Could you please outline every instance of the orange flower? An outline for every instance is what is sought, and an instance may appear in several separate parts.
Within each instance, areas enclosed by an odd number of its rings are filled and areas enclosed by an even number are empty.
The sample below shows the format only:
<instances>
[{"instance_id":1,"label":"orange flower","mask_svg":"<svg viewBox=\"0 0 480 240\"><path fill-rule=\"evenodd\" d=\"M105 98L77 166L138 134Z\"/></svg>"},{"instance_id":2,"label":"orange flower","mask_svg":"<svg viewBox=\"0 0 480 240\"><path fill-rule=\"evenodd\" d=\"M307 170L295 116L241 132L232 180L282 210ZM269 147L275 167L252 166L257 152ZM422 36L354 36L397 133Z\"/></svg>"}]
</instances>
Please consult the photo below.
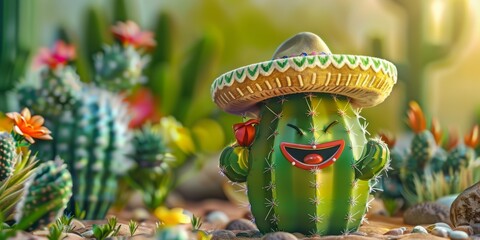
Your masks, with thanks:
<instances>
[{"instance_id":1,"label":"orange flower","mask_svg":"<svg viewBox=\"0 0 480 240\"><path fill-rule=\"evenodd\" d=\"M408 123L410 127L413 131L415 133L419 133L425 130L426 130L426 122L425 117L421 108L418 104L417 102L413 101L409 104L410 109L407 113L408 119Z\"/></svg>"},{"instance_id":2,"label":"orange flower","mask_svg":"<svg viewBox=\"0 0 480 240\"><path fill-rule=\"evenodd\" d=\"M52 49L45 48L41 48L34 61L34 67L40 67L46 65L51 69L55 69L62 66L66 65L70 61L74 59L76 54L75 50L75 46L67 44L61 40L57 41Z\"/></svg>"},{"instance_id":3,"label":"orange flower","mask_svg":"<svg viewBox=\"0 0 480 240\"><path fill-rule=\"evenodd\" d=\"M479 125L475 125L469 133L469 134L466 135L464 139L466 145L472 148L476 148L476 147L480 141L480 134Z\"/></svg>"},{"instance_id":4,"label":"orange flower","mask_svg":"<svg viewBox=\"0 0 480 240\"><path fill-rule=\"evenodd\" d=\"M51 140L52 138L50 130L43 126L44 122L44 118L38 115L32 116L28 108L24 108L21 113L22 114L15 112L7 113L6 116L14 121L14 131L18 134L22 136L29 142L32 144L35 142L32 138L47 140Z\"/></svg>"},{"instance_id":5,"label":"orange flower","mask_svg":"<svg viewBox=\"0 0 480 240\"><path fill-rule=\"evenodd\" d=\"M118 22L117 25L113 26L111 30L115 37L119 39L124 45L131 45L136 48L144 47L148 49L154 47L156 44L153 33L148 31L142 31L136 23L132 21L128 21L126 22Z\"/></svg>"}]
</instances>

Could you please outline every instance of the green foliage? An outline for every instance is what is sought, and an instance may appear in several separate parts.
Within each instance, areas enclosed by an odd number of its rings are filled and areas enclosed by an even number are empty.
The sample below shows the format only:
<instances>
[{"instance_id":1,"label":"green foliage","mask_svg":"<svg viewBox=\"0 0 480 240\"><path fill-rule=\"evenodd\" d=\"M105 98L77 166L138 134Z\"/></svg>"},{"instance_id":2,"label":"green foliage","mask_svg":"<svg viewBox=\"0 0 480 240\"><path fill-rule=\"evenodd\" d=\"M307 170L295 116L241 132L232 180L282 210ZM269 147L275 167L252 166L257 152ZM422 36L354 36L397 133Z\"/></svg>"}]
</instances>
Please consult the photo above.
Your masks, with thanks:
<instances>
[{"instance_id":1,"label":"green foliage","mask_svg":"<svg viewBox=\"0 0 480 240\"><path fill-rule=\"evenodd\" d=\"M55 224L59 226L62 226L64 232L68 233L73 231L74 226L72 225L73 215L65 215L65 214L61 216L61 217L56 220Z\"/></svg>"},{"instance_id":2,"label":"green foliage","mask_svg":"<svg viewBox=\"0 0 480 240\"><path fill-rule=\"evenodd\" d=\"M111 217L113 218L109 218L107 224L102 225L98 225L94 224L92 228L94 237L98 240L103 240L110 237L117 236L121 226L119 224L117 227L117 218L115 217Z\"/></svg>"},{"instance_id":3,"label":"green foliage","mask_svg":"<svg viewBox=\"0 0 480 240\"><path fill-rule=\"evenodd\" d=\"M138 222L134 221L135 220L130 220L128 225L129 227L129 229L130 237L134 236L134 235L137 230L139 226Z\"/></svg>"},{"instance_id":4,"label":"green foliage","mask_svg":"<svg viewBox=\"0 0 480 240\"><path fill-rule=\"evenodd\" d=\"M0 216L3 216L5 220L12 220L14 212L15 207L20 200L22 196L25 186L26 181L31 177L35 170L38 162L35 157L30 155L30 152L22 153L17 156L16 163L13 174L3 182L0 186Z\"/></svg>"},{"instance_id":5,"label":"green foliage","mask_svg":"<svg viewBox=\"0 0 480 240\"><path fill-rule=\"evenodd\" d=\"M6 132L0 132L0 183L7 179L8 178L12 175L14 171L14 167L17 159L16 155L16 149L15 142L11 134L10 134Z\"/></svg>"},{"instance_id":6,"label":"green foliage","mask_svg":"<svg viewBox=\"0 0 480 240\"><path fill-rule=\"evenodd\" d=\"M16 207L16 212L15 219L17 222L34 215L38 211L38 205L45 205L45 210L43 214L34 219L30 219L28 223L29 229L35 229L42 226L45 226L52 222L63 213L72 194L72 179L66 165L60 160L48 161L41 164L35 171L26 183L26 187L23 195Z\"/></svg>"},{"instance_id":7,"label":"green foliage","mask_svg":"<svg viewBox=\"0 0 480 240\"><path fill-rule=\"evenodd\" d=\"M64 233L64 225L54 224L53 224L49 226L48 231L49 229L49 233L47 236L48 239L51 240L60 240L66 238L66 236Z\"/></svg>"},{"instance_id":8,"label":"green foliage","mask_svg":"<svg viewBox=\"0 0 480 240\"><path fill-rule=\"evenodd\" d=\"M199 230L203 223L201 217L200 217L193 215L191 220L192 230L195 231Z\"/></svg>"}]
</instances>

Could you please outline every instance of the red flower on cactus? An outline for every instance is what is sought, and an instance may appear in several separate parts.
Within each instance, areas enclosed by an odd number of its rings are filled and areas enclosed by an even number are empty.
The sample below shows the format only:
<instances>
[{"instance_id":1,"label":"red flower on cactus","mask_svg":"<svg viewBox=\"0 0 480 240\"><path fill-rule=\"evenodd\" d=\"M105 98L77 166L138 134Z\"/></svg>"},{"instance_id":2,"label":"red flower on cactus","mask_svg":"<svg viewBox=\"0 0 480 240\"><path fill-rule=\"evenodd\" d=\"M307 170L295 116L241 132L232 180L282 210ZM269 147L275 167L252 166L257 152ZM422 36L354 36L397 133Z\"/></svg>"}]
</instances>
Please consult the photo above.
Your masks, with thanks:
<instances>
[{"instance_id":1,"label":"red flower on cactus","mask_svg":"<svg viewBox=\"0 0 480 240\"><path fill-rule=\"evenodd\" d=\"M32 116L28 108L24 108L21 113L15 112L11 112L6 114L6 116L14 121L14 132L19 135L24 137L26 140L32 144L35 142L33 138L47 140L51 140L52 138L50 130L43 126L44 122L44 118L38 115Z\"/></svg>"},{"instance_id":2,"label":"red flower on cactus","mask_svg":"<svg viewBox=\"0 0 480 240\"><path fill-rule=\"evenodd\" d=\"M145 88L141 88L125 100L129 103L129 109L133 117L130 122L129 125L130 128L136 128L141 126L148 121L154 122L160 120L160 114L158 110L155 106L155 99L153 95L149 89Z\"/></svg>"},{"instance_id":3,"label":"red flower on cactus","mask_svg":"<svg viewBox=\"0 0 480 240\"><path fill-rule=\"evenodd\" d=\"M409 103L409 107L410 107L407 114L408 116L408 124L413 131L415 133L419 133L425 130L426 130L426 122L425 117L421 108L417 102L413 101Z\"/></svg>"},{"instance_id":4,"label":"red flower on cactus","mask_svg":"<svg viewBox=\"0 0 480 240\"><path fill-rule=\"evenodd\" d=\"M140 27L136 23L132 21L128 21L126 22L119 22L111 28L112 32L117 39L125 45L131 45L136 48L141 48L143 47L148 49L154 47L156 44L153 33L148 31L141 31Z\"/></svg>"},{"instance_id":5,"label":"red flower on cactus","mask_svg":"<svg viewBox=\"0 0 480 240\"><path fill-rule=\"evenodd\" d=\"M233 129L235 133L235 137L237 141L238 145L245 147L249 147L253 142L255 136L256 130L254 126L260 122L256 119L252 119L248 121L247 122L235 124L233 127Z\"/></svg>"},{"instance_id":6,"label":"red flower on cactus","mask_svg":"<svg viewBox=\"0 0 480 240\"><path fill-rule=\"evenodd\" d=\"M480 140L479 125L475 125L469 133L469 134L466 135L464 139L465 145L466 145L472 148L476 148Z\"/></svg>"},{"instance_id":7,"label":"red flower on cactus","mask_svg":"<svg viewBox=\"0 0 480 240\"><path fill-rule=\"evenodd\" d=\"M389 148L390 149L394 148L394 147L396 143L396 139L394 135L389 132L385 131L383 132L381 132L378 134L380 138Z\"/></svg>"},{"instance_id":8,"label":"red flower on cactus","mask_svg":"<svg viewBox=\"0 0 480 240\"><path fill-rule=\"evenodd\" d=\"M60 40L57 41L52 49L45 48L41 48L38 53L34 60L34 66L39 67L46 65L51 69L55 69L61 67L65 65L70 61L74 59L76 55L75 47L64 42Z\"/></svg>"},{"instance_id":9,"label":"red flower on cactus","mask_svg":"<svg viewBox=\"0 0 480 240\"><path fill-rule=\"evenodd\" d=\"M442 130L440 126L440 124L438 120L434 118L435 119L432 119L431 129L430 130L432 134L434 137L435 141L437 145L441 145L442 141L442 134L443 136Z\"/></svg>"}]
</instances>

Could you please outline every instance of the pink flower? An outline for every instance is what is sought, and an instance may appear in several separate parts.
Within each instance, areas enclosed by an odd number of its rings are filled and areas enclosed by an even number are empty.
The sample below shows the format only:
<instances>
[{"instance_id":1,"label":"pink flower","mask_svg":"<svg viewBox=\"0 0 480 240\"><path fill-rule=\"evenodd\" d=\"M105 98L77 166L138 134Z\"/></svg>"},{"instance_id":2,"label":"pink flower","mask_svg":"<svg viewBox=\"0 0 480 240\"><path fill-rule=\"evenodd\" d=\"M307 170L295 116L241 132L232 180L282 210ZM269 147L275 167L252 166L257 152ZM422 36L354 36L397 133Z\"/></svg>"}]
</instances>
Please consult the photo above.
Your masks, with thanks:
<instances>
[{"instance_id":1,"label":"pink flower","mask_svg":"<svg viewBox=\"0 0 480 240\"><path fill-rule=\"evenodd\" d=\"M67 44L60 40L57 41L52 49L44 48L39 49L39 51L34 61L34 66L38 67L46 65L51 69L55 69L61 67L65 65L70 61L74 59L76 54L75 47L72 45Z\"/></svg>"},{"instance_id":2,"label":"pink flower","mask_svg":"<svg viewBox=\"0 0 480 240\"><path fill-rule=\"evenodd\" d=\"M143 47L148 49L154 47L156 44L153 33L148 31L142 31L136 23L132 21L125 22L118 22L117 25L113 26L111 30L115 37L119 40L125 45L131 45L136 48L141 48Z\"/></svg>"},{"instance_id":3,"label":"pink flower","mask_svg":"<svg viewBox=\"0 0 480 240\"><path fill-rule=\"evenodd\" d=\"M133 117L130 122L129 125L130 128L136 128L142 126L145 122L150 121L155 121L160 118L160 114L155 106L155 100L153 95L149 89L145 88L141 88L128 98L126 100L129 104L129 109Z\"/></svg>"}]
</instances>

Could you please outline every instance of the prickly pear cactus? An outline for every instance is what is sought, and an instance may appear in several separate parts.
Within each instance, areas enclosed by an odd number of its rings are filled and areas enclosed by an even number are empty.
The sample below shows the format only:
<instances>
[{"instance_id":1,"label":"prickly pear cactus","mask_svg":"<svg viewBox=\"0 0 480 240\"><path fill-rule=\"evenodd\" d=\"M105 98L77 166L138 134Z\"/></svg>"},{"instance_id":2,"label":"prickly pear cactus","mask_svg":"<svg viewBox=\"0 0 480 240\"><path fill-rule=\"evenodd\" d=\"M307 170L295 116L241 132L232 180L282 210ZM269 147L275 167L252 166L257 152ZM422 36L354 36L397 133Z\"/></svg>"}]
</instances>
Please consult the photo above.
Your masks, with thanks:
<instances>
[{"instance_id":1,"label":"prickly pear cactus","mask_svg":"<svg viewBox=\"0 0 480 240\"><path fill-rule=\"evenodd\" d=\"M220 168L232 181L241 182L246 181L252 212L259 230L263 232L279 231L300 232L307 234L338 234L351 232L357 230L364 217L369 201L369 194L378 175L389 164L389 148L379 139L367 140L365 136L367 124L357 110L352 109L349 98L327 94L310 93L289 95L264 101L260 110L259 123L256 127L256 136L250 148L239 146L227 147L222 154L220 161Z\"/></svg>"},{"instance_id":2,"label":"prickly pear cactus","mask_svg":"<svg viewBox=\"0 0 480 240\"><path fill-rule=\"evenodd\" d=\"M16 151L15 142L13 138L10 133L4 132L0 132L0 182L4 181L6 179L12 175L14 171L14 167L17 159L16 156Z\"/></svg>"},{"instance_id":3,"label":"prickly pear cactus","mask_svg":"<svg viewBox=\"0 0 480 240\"><path fill-rule=\"evenodd\" d=\"M132 46L126 46L124 47L117 45L105 46L102 52L97 54L94 59L94 64L96 75L93 81L100 87L113 91L122 91L130 89L137 84L145 80L145 79L142 75L142 71L147 62L146 58L141 56Z\"/></svg>"},{"instance_id":4,"label":"prickly pear cactus","mask_svg":"<svg viewBox=\"0 0 480 240\"><path fill-rule=\"evenodd\" d=\"M66 165L60 160L43 162L35 171L26 184L23 197L17 205L16 209L17 213L14 219L18 222L25 219L29 220L28 225L31 227L28 229L34 229L45 226L60 217L66 207L69 200L72 195L72 179Z\"/></svg>"}]
</instances>

